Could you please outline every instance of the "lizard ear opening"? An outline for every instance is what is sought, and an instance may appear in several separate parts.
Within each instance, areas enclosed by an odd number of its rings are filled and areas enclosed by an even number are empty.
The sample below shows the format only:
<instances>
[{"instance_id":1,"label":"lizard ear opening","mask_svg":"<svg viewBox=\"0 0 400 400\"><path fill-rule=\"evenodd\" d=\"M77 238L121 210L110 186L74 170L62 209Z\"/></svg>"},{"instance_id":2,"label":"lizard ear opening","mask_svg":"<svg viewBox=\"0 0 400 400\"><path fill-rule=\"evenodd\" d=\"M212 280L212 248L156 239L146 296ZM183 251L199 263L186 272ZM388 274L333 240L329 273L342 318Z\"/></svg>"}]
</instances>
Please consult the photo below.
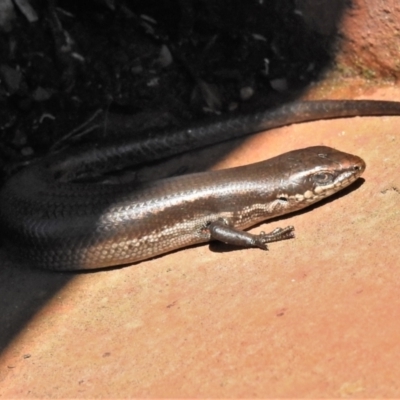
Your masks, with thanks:
<instances>
[{"instance_id":1,"label":"lizard ear opening","mask_svg":"<svg viewBox=\"0 0 400 400\"><path fill-rule=\"evenodd\" d=\"M289 199L285 196L279 196L277 199L281 201L287 202L288 200Z\"/></svg>"}]
</instances>

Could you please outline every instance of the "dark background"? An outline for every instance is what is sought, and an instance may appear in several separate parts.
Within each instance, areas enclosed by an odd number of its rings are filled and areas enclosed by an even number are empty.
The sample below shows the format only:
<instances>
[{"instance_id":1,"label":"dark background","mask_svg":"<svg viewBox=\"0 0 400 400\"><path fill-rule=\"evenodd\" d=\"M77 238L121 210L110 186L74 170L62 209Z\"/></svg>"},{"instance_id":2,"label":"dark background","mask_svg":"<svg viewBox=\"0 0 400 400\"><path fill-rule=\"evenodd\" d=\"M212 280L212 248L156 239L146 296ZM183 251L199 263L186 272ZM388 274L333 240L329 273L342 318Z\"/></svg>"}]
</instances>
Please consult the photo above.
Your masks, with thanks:
<instances>
[{"instance_id":1,"label":"dark background","mask_svg":"<svg viewBox=\"0 0 400 400\"><path fill-rule=\"evenodd\" d=\"M154 127L177 126L206 118L211 114L228 114L261 110L296 97L311 82L318 79L330 63L335 46L335 29L324 30L312 24L299 5L302 1L288 0L163 0L86 0L76 1L30 0L39 20L32 23L17 9L9 31L0 33L0 156L3 167L16 160L40 157L47 153L52 145L88 119L98 109L104 110L114 117L116 128L106 132L91 132L89 139L94 142L102 140L104 136L123 134L135 135L137 131L150 129ZM128 132L118 132L118 118L130 119Z\"/></svg>"}]
</instances>

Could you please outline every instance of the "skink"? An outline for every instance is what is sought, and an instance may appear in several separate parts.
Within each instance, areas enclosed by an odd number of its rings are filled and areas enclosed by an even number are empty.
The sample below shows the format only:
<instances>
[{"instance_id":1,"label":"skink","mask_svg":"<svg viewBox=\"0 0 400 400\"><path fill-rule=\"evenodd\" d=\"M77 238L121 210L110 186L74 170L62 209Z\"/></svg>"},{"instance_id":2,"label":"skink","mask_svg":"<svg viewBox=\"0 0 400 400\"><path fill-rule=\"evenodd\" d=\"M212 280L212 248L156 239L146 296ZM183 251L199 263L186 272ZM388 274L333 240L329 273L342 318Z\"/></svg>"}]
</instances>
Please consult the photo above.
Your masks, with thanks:
<instances>
[{"instance_id":1,"label":"skink","mask_svg":"<svg viewBox=\"0 0 400 400\"><path fill-rule=\"evenodd\" d=\"M361 158L326 147L320 146L296 150L262 162L232 169L200 173L150 182L119 185L59 181L56 177L65 161L63 157L50 157L19 172L8 181L0 192L0 227L3 239L9 251L25 260L32 266L58 270L94 269L137 262L190 245L216 240L236 245L266 249L269 242L293 237L293 227L279 228L268 234L253 235L243 231L259 222L304 208L344 188L356 180L364 172L365 164ZM389 108L388 114L400 114L400 103L364 101L341 103L346 108L351 103L353 111L347 115L384 113L383 107ZM314 114L315 119L325 118L323 112ZM317 110L323 110L323 102L316 102ZM309 113L304 115L305 120L313 119ZM301 122L300 116L295 114L295 122ZM247 132L246 126L242 126L242 135ZM183 150L178 145L176 152ZM361 109L356 110L357 102ZM292 122L289 116L286 123ZM262 121L258 124L264 129ZM251 131L259 130L254 126ZM335 107L341 106L337 101Z\"/></svg>"}]
</instances>

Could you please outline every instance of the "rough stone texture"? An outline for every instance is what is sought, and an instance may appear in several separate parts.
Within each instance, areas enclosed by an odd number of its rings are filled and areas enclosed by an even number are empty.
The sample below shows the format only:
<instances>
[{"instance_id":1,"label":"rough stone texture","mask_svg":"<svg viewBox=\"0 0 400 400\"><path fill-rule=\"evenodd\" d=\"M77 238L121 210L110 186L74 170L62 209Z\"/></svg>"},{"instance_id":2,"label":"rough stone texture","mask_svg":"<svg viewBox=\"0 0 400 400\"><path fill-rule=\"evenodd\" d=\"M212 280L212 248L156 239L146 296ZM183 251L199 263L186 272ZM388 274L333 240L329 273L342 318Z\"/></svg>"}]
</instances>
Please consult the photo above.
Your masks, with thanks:
<instances>
[{"instance_id":1,"label":"rough stone texture","mask_svg":"<svg viewBox=\"0 0 400 400\"><path fill-rule=\"evenodd\" d=\"M297 0L296 4L310 28L324 35L341 34L338 38L337 46L340 51L337 53L336 60L342 75L351 75L358 74L369 80L377 77L389 79L397 79L400 75L400 3L396 0L377 1L361 0L352 0L351 6L344 0Z\"/></svg>"},{"instance_id":2,"label":"rough stone texture","mask_svg":"<svg viewBox=\"0 0 400 400\"><path fill-rule=\"evenodd\" d=\"M367 78L373 78L379 76L389 78L398 78L400 74L400 3L396 0L379 1L357 0L354 5L351 11L346 14L343 20L341 29L346 37L343 42L342 51L338 59L339 63L357 70L360 73Z\"/></svg>"}]
</instances>

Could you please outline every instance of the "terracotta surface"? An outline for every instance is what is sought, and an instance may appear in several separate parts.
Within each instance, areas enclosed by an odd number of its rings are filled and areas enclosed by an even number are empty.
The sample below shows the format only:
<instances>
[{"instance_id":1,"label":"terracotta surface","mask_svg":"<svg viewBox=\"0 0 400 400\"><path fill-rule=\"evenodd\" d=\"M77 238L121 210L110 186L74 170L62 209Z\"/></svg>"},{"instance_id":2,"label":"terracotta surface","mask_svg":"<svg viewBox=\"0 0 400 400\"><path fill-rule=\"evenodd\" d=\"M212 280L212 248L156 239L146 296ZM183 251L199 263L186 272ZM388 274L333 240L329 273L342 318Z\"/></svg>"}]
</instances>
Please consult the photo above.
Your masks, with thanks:
<instances>
[{"instance_id":1,"label":"terracotta surface","mask_svg":"<svg viewBox=\"0 0 400 400\"><path fill-rule=\"evenodd\" d=\"M296 0L297 8L310 28L325 36L341 34L337 37L337 46L341 51L337 54L336 61L338 63L341 75L357 74L369 79L379 77L389 79L400 78L400 54L399 49L400 27L400 4L398 0L373 1L369 0L353 0L349 2L345 0Z\"/></svg>"},{"instance_id":2,"label":"terracotta surface","mask_svg":"<svg viewBox=\"0 0 400 400\"><path fill-rule=\"evenodd\" d=\"M322 144L360 155L366 160L365 181L343 195L312 210L258 227L254 231L272 229L278 226L296 225L297 239L273 244L268 253L260 250L211 251L207 245L188 249L126 268L87 274L65 274L23 269L9 263L5 254L1 253L0 284L0 345L0 397L114 397L149 396L172 397L194 396L213 397L315 397L400 397L400 268L398 245L400 237L400 176L399 172L400 116L323 121L292 126L253 136L227 155L218 168L254 162L296 148ZM384 88L367 97L400 100L400 89Z\"/></svg>"},{"instance_id":3,"label":"terracotta surface","mask_svg":"<svg viewBox=\"0 0 400 400\"><path fill-rule=\"evenodd\" d=\"M400 54L399 50L400 28L400 3L396 0L375 1L365 0L357 0L352 3L351 9L343 15L340 30L343 36L339 43L342 51L338 54L337 61L345 73L352 70L369 79L380 77L392 79L400 77Z\"/></svg>"}]
</instances>

